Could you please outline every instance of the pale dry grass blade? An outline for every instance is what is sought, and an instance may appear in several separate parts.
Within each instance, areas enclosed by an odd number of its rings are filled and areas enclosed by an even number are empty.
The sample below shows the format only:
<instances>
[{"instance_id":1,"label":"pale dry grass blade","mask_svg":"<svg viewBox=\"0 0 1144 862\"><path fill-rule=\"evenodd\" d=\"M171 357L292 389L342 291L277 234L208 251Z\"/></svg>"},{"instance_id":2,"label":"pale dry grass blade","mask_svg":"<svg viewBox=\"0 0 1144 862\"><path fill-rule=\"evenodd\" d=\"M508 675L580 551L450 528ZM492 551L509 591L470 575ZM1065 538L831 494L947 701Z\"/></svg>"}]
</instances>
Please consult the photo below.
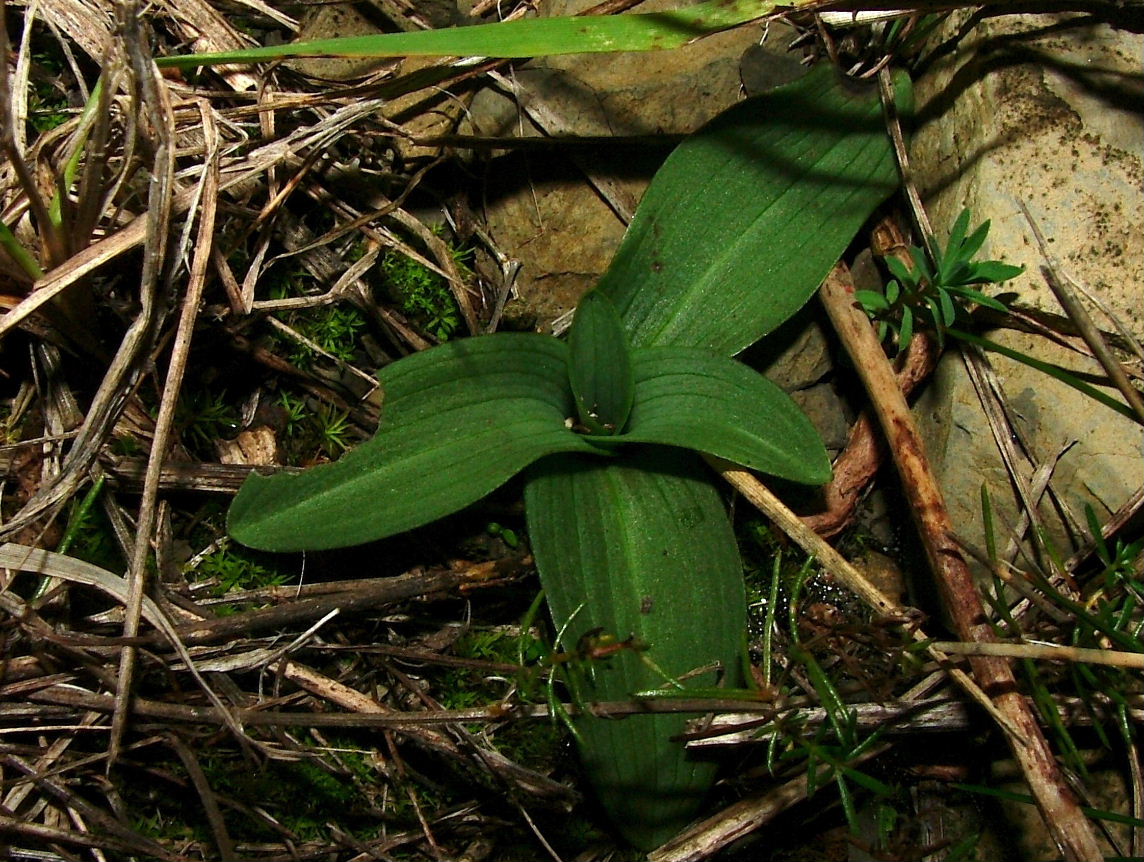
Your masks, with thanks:
<instances>
[{"instance_id":1,"label":"pale dry grass blade","mask_svg":"<svg viewBox=\"0 0 1144 862\"><path fill-rule=\"evenodd\" d=\"M130 598L130 590L127 582L122 578L97 566L63 555L13 543L0 544L0 568L31 572L95 588L107 594L126 606ZM219 712L219 716L237 735L242 736L241 730L231 717L231 713L200 674L177 631L159 605L148 596L141 596L140 613L179 655L210 701ZM24 603L10 595L0 594L10 613L23 614Z\"/></svg>"},{"instance_id":2,"label":"pale dry grass blade","mask_svg":"<svg viewBox=\"0 0 1144 862\"><path fill-rule=\"evenodd\" d=\"M950 654L992 656L1048 661L1099 664L1115 667L1144 670L1144 653L1133 653L1121 651L1071 647L1057 644L996 642L992 643L970 643L939 641L934 643L935 648Z\"/></svg>"},{"instance_id":3,"label":"pale dry grass blade","mask_svg":"<svg viewBox=\"0 0 1144 862\"><path fill-rule=\"evenodd\" d=\"M112 4L97 0L51 0L40 5L39 12L60 31L67 34L93 61L100 62L110 53L115 23ZM15 7L31 4L13 0L8 5Z\"/></svg>"},{"instance_id":4,"label":"pale dry grass blade","mask_svg":"<svg viewBox=\"0 0 1144 862\"><path fill-rule=\"evenodd\" d=\"M140 310L133 327L138 333L137 346L140 352L154 342L162 315L158 295L167 265L166 255L171 227L171 201L174 194L175 125L169 95L154 64L143 32L137 2L128 2L118 9L138 112L148 114L141 124L153 155L147 210L147 233L143 248L143 265L139 280ZM152 544L155 512L155 481L145 482L145 495L138 519L128 569L129 594L125 609L124 637L130 639L138 634ZM120 750L129 712L127 706L133 688L136 650L130 644L121 650L111 737L109 741L109 762L114 763ZM131 378L138 374L133 355L122 381L113 379L110 394L118 402L116 414L122 409ZM165 439L156 438L150 456L156 470L161 469ZM173 399L177 393L165 392L164 399Z\"/></svg>"},{"instance_id":5,"label":"pale dry grass blade","mask_svg":"<svg viewBox=\"0 0 1144 862\"><path fill-rule=\"evenodd\" d=\"M875 612L890 620L910 621L915 615L911 609L889 599L837 551L809 527L750 472L720 459L704 456L705 460L749 502L770 519L779 529L822 566L824 570L857 596ZM976 682L960 669L948 668L949 675L964 691L1012 735L1020 736L1018 729L1005 715L998 711L988 696ZM947 656L929 644L927 651L939 664L947 665ZM919 642L927 640L924 632L917 626L911 626L912 637Z\"/></svg>"},{"instance_id":6,"label":"pale dry grass blade","mask_svg":"<svg viewBox=\"0 0 1144 862\"><path fill-rule=\"evenodd\" d=\"M180 35L194 53L224 52L252 47L256 44L253 39L237 30L224 15L204 0L164 0L163 4L171 16ZM249 91L257 88L260 79L242 67L222 66L217 71L237 91Z\"/></svg>"},{"instance_id":7,"label":"pale dry grass blade","mask_svg":"<svg viewBox=\"0 0 1144 862\"><path fill-rule=\"evenodd\" d=\"M1070 279L1063 277L1049 250L1047 241L1024 201L1020 200L1018 204L1031 228L1041 251L1046 260L1049 272L1045 280L1068 316L1076 326L1084 340L1113 383L1125 399L1140 422L1144 425L1144 396L1132 386L1124 369L1116 358L1086 309L1075 294L1069 283ZM1111 316L1113 323L1127 335L1129 342L1139 353L1140 347L1138 339L1132 337L1117 316Z\"/></svg>"}]
</instances>

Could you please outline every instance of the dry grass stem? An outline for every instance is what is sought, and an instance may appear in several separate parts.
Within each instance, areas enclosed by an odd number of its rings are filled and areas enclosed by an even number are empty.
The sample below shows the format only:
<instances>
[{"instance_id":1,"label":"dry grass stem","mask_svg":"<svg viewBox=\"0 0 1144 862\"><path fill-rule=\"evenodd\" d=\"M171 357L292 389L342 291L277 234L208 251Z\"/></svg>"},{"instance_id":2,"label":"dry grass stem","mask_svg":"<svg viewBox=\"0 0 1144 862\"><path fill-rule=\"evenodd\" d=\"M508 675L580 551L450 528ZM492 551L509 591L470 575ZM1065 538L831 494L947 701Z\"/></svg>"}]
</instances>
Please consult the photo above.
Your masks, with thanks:
<instances>
[{"instance_id":1,"label":"dry grass stem","mask_svg":"<svg viewBox=\"0 0 1144 862\"><path fill-rule=\"evenodd\" d=\"M1026 217L1048 266L1047 283L1112 382L1121 393L1139 421L1144 425L1144 397L1130 382L1121 363L1116 359L1097 326L1070 286L1070 280L1064 277L1050 252L1045 238L1024 201L1018 201L1018 205ZM1113 315L1113 324L1126 333L1127 328ZM1129 336L1128 340L1139 352L1140 346L1137 340Z\"/></svg>"},{"instance_id":2,"label":"dry grass stem","mask_svg":"<svg viewBox=\"0 0 1144 862\"><path fill-rule=\"evenodd\" d=\"M933 644L936 648L948 654L998 656L1049 661L1079 662L1134 669L1144 669L1144 654L1107 650L1081 648L1050 644L994 642L990 643L965 643L940 641Z\"/></svg>"},{"instance_id":3,"label":"dry grass stem","mask_svg":"<svg viewBox=\"0 0 1144 862\"><path fill-rule=\"evenodd\" d=\"M711 856L719 850L760 828L783 812L808 798L809 777L803 774L761 794L738 801L717 814L691 827L648 855L649 862L698 862ZM846 765L854 767L877 757L890 749L890 745L883 744L872 748Z\"/></svg>"},{"instance_id":4,"label":"dry grass stem","mask_svg":"<svg viewBox=\"0 0 1144 862\"><path fill-rule=\"evenodd\" d=\"M819 564L828 573L884 618L909 624L911 635L916 641L927 641L925 633L911 622L918 616L914 610L890 600L851 564L805 524L751 473L727 462L705 457L709 463L746 499L774 522L776 526ZM1013 735L1019 735L1018 726L997 708L985 691L962 670L949 668L950 677L974 700ZM944 665L948 658L931 644L926 647L930 656Z\"/></svg>"}]
</instances>

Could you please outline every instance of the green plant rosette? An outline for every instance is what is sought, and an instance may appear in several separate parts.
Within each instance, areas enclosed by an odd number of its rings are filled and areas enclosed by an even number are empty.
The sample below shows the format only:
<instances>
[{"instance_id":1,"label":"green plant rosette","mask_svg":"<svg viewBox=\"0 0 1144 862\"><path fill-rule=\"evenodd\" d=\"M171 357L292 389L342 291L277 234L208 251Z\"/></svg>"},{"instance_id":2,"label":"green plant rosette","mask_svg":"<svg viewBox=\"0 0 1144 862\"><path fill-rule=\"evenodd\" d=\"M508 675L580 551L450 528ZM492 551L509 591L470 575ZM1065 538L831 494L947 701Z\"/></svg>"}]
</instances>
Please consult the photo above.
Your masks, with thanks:
<instances>
[{"instance_id":1,"label":"green plant rosette","mask_svg":"<svg viewBox=\"0 0 1144 862\"><path fill-rule=\"evenodd\" d=\"M692 449L798 482L819 483L830 477L827 456L811 425L783 392L729 358L785 320L808 300L860 226L898 181L875 90L846 84L829 69L820 69L791 85L733 108L680 146L656 176L607 275L580 306L568 343L536 334L497 335L448 343L382 369L383 415L378 435L338 462L296 476L252 477L233 502L228 526L238 541L269 550L312 549L370 542L412 528L468 506L524 468L530 539L568 666L571 694L583 704L624 699L659 686L740 685L745 613L740 563L719 492ZM713 779L714 766L691 759L677 738L685 719L667 715L639 715L623 721L585 715L577 720L583 763L605 809L628 841L645 848L661 842L696 812ZM908 82L901 79L899 112L908 109Z\"/></svg>"}]
</instances>

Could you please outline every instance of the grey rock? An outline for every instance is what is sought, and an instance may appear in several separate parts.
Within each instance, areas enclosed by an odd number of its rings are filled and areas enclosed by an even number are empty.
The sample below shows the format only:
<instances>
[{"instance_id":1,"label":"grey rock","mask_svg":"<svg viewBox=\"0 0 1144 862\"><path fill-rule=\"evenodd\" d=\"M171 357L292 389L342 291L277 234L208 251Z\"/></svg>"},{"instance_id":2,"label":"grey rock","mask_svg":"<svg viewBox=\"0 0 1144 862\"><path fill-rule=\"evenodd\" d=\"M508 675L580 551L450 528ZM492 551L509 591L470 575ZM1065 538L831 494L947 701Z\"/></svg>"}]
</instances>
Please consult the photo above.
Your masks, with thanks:
<instances>
[{"instance_id":1,"label":"grey rock","mask_svg":"<svg viewBox=\"0 0 1144 862\"><path fill-rule=\"evenodd\" d=\"M560 157L547 152L510 155L493 167L489 198L483 209L488 228L503 252L524 262L515 297L506 310L507 316L538 320L543 329L572 307L604 272L623 236L626 224L621 212L633 210L658 164L666 157L674 140L691 132L741 98L740 57L760 40L761 28L747 27L708 37L684 48L666 52L577 55L541 58L517 65L507 77L517 92L505 94L487 88L476 95L460 132L487 135L637 136L634 144L609 144L597 150L565 148ZM762 54L772 56L778 71L769 73L769 80L787 80L799 70L784 53L790 31L775 26ZM572 14L592 4L583 0L556 0L542 5L541 15ZM639 7L642 13L678 7L674 0L654 0ZM752 55L751 78L767 77L760 56Z\"/></svg>"},{"instance_id":2,"label":"grey rock","mask_svg":"<svg viewBox=\"0 0 1144 862\"><path fill-rule=\"evenodd\" d=\"M1008 16L979 22L955 50L939 60L917 86L920 125L910 151L919 184L940 240L964 206L972 211L974 224L990 218L993 228L981 256L1026 265L1026 273L1005 286L1017 293L1021 304L1058 314L1063 313L1040 271L1046 262L1016 201L1024 201L1049 242L1052 255L1071 276L1100 296L1139 338L1144 328L1144 198L1141 193L1144 134L1144 75L1140 74L1144 37L1099 24L1064 26L1064 16ZM1068 508L1083 520L1083 505L1092 504L1101 518L1121 506L1144 479L1144 434L1139 425L1036 370L989 353L1022 434L1026 435L1038 466L1065 451L1054 471L1054 486ZM983 545L980 487L987 484L1002 522L1016 524L1018 508L996 444L959 356L949 354L917 407L925 441L948 501L958 533ZM1079 372L1104 376L1096 364L1040 337L1000 329L988 335L1002 344ZM1050 540L1067 554L1071 540L1059 514L1045 501L1040 508L1050 528ZM965 16L952 15L943 35L955 33Z\"/></svg>"}]
</instances>

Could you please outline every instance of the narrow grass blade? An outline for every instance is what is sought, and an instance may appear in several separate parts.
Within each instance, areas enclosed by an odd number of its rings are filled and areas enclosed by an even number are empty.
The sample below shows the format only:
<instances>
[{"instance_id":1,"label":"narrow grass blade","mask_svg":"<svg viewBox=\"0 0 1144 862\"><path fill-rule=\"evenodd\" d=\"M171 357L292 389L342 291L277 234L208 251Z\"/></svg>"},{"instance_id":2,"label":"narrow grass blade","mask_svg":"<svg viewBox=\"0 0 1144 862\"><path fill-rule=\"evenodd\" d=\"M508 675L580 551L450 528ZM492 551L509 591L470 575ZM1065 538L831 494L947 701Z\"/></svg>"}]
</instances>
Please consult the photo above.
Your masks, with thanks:
<instances>
[{"instance_id":1,"label":"narrow grass blade","mask_svg":"<svg viewBox=\"0 0 1144 862\"><path fill-rule=\"evenodd\" d=\"M599 451L564 425L573 408L566 375L567 347L551 337L528 334L503 334L453 342L404 359L382 370L379 376L385 395L381 428L373 438L333 464L313 468L300 475L251 476L232 504L227 527L234 538L250 547L278 551L340 547L376 540L428 523L477 501L544 454L567 451Z\"/></svg>"},{"instance_id":2,"label":"narrow grass blade","mask_svg":"<svg viewBox=\"0 0 1144 862\"><path fill-rule=\"evenodd\" d=\"M1080 392L1109 408L1134 421L1139 422L1131 408L1106 393L1083 381L1059 366L1039 360L1021 352L976 335L949 327L946 332L957 339L1000 354L1044 373Z\"/></svg>"},{"instance_id":3,"label":"narrow grass blade","mask_svg":"<svg viewBox=\"0 0 1144 862\"><path fill-rule=\"evenodd\" d=\"M770 0L712 0L682 10L640 14L539 18L447 29L336 38L216 53L159 58L159 66L188 67L273 60L297 57L381 57L423 55L516 58L564 54L662 50L680 47L701 36L764 17L778 5Z\"/></svg>"},{"instance_id":4,"label":"narrow grass blade","mask_svg":"<svg viewBox=\"0 0 1144 862\"><path fill-rule=\"evenodd\" d=\"M672 345L700 347L725 355L734 355L785 320L812 295L873 209L898 186L898 177L876 89L844 82L826 63L792 84L735 106L678 146L653 180L611 266L597 288L612 298L635 346ZM902 112L908 108L908 80L900 81Z\"/></svg>"},{"instance_id":5,"label":"narrow grass blade","mask_svg":"<svg viewBox=\"0 0 1144 862\"><path fill-rule=\"evenodd\" d=\"M0 245L9 255L33 281L43 277L44 271L33 255L21 244L7 224L0 220Z\"/></svg>"},{"instance_id":6,"label":"narrow grass blade","mask_svg":"<svg viewBox=\"0 0 1144 862\"><path fill-rule=\"evenodd\" d=\"M666 681L718 663L725 670L724 684L739 687L746 612L742 572L735 541L721 500L695 454L661 447L650 447L611 462L559 454L542 460L528 471L525 495L530 541L557 630L563 630L563 648L572 652L604 634L631 642L606 660L584 656L575 697L582 702L625 699L635 692L664 688ZM664 841L692 817L714 779L714 764L690 759L680 742L670 740L686 725L684 716L652 715L613 720L585 716L577 719L583 761L604 809L627 839L645 849ZM710 688L719 675L710 669L682 682L686 687Z\"/></svg>"}]
</instances>

